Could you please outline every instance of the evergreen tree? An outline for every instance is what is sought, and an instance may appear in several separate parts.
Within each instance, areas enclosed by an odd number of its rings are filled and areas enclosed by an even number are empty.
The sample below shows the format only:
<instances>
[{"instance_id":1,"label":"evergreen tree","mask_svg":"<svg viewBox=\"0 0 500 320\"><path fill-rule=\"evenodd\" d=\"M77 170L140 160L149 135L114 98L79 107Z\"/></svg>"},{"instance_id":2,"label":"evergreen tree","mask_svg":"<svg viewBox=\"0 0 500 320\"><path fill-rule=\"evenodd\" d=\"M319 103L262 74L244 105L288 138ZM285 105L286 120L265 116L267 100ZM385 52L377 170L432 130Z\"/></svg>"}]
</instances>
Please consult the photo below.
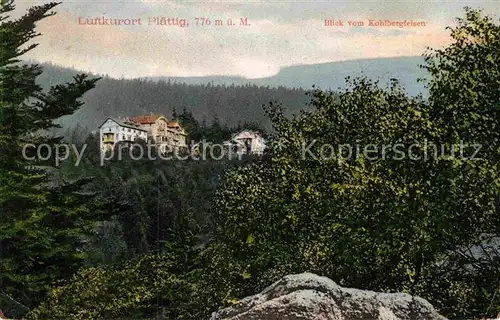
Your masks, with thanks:
<instances>
[{"instance_id":1,"label":"evergreen tree","mask_svg":"<svg viewBox=\"0 0 500 320\"><path fill-rule=\"evenodd\" d=\"M2 118L0 125L0 303L7 317L19 317L35 306L44 298L50 285L60 280L69 278L80 266L84 258L81 247L85 232L91 229L94 214L100 213L93 207L97 202L93 196L82 189L87 179L69 182L58 182L54 180L53 170L54 157L45 162L27 161L32 155L34 148L24 148L30 144L37 146L45 142L53 147L50 151L54 155L55 145L61 142L62 137L51 137L44 133L58 127L53 120L76 111L82 104L79 100L85 92L94 87L97 79L89 80L86 75L76 75L72 82L51 87L48 91L43 91L34 81L42 72L41 66L22 64L18 58L38 45L29 42L38 35L35 31L35 23L54 14L51 10L59 3L50 3L33 7L23 16L15 21L7 15L15 9L12 1L2 1L0 12L1 45L0 50L0 107ZM32 151L23 154L24 150Z\"/></svg>"}]
</instances>

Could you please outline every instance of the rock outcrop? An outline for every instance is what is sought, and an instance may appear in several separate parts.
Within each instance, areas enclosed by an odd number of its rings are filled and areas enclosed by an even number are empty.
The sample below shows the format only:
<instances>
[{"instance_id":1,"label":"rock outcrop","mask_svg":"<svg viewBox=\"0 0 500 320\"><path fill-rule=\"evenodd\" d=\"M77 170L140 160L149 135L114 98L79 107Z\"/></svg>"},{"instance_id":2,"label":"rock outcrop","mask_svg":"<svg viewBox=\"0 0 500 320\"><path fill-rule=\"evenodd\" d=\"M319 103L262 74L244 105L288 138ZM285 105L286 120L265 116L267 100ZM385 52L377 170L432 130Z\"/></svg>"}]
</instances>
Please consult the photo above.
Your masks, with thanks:
<instances>
[{"instance_id":1,"label":"rock outcrop","mask_svg":"<svg viewBox=\"0 0 500 320\"><path fill-rule=\"evenodd\" d=\"M211 320L397 320L401 319L416 320L445 320L445 318L439 315L431 304L422 298L400 293L381 293L341 287L328 278L309 273L287 276L267 288L259 294L245 298L235 305L212 314Z\"/></svg>"}]
</instances>

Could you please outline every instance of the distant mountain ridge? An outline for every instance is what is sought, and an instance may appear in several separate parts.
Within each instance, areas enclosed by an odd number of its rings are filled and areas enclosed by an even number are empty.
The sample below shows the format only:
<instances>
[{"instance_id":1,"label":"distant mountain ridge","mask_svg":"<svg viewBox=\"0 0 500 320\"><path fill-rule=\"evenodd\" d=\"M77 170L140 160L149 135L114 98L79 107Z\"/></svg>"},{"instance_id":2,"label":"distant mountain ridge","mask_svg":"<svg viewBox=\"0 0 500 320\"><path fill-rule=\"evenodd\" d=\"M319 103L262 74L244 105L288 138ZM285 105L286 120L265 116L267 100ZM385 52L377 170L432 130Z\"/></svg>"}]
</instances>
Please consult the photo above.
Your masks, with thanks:
<instances>
[{"instance_id":1,"label":"distant mountain ridge","mask_svg":"<svg viewBox=\"0 0 500 320\"><path fill-rule=\"evenodd\" d=\"M198 120L217 118L223 124L234 125L240 122L251 121L258 122L266 126L270 125L262 109L262 104L267 104L271 101L279 101L288 107L289 113L295 113L302 109L307 109L310 98L304 94L314 86L328 90L334 90L345 87L345 77L365 76L374 80L379 80L381 85L387 85L392 78L398 79L408 94L413 96L426 93L423 83L418 83L417 78L426 78L427 72L419 67L424 61L422 57L402 57L396 58L369 59L285 67L275 76L256 79L247 79L242 77L220 76L192 77L159 77L135 79L116 79L105 76L98 83L96 87L84 96L85 105L74 114L60 119L59 123L65 128L78 124L91 130L95 130L107 116L115 117L154 113L161 113L170 118L174 108L179 111L185 108L192 111ZM73 75L84 72L51 64L41 63L45 70L37 79L38 83L46 88L50 86L71 80Z\"/></svg>"},{"instance_id":2,"label":"distant mountain ridge","mask_svg":"<svg viewBox=\"0 0 500 320\"><path fill-rule=\"evenodd\" d=\"M167 80L190 84L205 84L211 82L216 85L219 84L227 84L243 85L249 83L261 86L297 88L310 89L314 85L319 88L336 90L336 88L345 88L345 77L365 76L374 80L379 80L381 84L386 84L393 78L398 79L401 85L405 87L406 91L413 96L420 94L426 95L423 83L418 83L416 79L428 77L428 73L418 66L424 64L424 59L420 56L406 57L384 58L352 60L306 65L299 65L282 68L279 73L271 77L252 79L248 79L243 77L223 76L185 77L151 77L151 79L160 80Z\"/></svg>"}]
</instances>

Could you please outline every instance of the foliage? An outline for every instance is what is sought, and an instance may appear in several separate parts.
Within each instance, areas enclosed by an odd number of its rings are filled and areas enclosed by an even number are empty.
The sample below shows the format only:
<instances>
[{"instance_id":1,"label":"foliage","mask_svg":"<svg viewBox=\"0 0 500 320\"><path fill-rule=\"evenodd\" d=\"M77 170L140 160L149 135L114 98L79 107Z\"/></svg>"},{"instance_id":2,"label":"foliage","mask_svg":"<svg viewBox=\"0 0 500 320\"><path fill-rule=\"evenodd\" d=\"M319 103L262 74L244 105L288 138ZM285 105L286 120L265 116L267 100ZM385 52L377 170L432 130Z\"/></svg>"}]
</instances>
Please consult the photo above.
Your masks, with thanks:
<instances>
[{"instance_id":1,"label":"foliage","mask_svg":"<svg viewBox=\"0 0 500 320\"><path fill-rule=\"evenodd\" d=\"M482 243L488 238L500 235L498 158L499 154L500 49L500 27L476 11L466 8L466 16L451 33L456 42L449 47L426 55L431 76L429 83L430 99L408 98L395 81L389 90L380 89L376 83L363 79L351 80L351 88L341 92L338 100L331 94L316 89L312 94L313 111L302 113L291 119L286 118L280 105L270 104L268 112L277 132L276 140L269 147L266 164L236 169L228 173L217 199L217 240L223 243L227 273L241 275L233 279L239 288L233 295L240 296L257 291L286 274L309 271L327 276L343 285L373 290L410 292L427 298L446 315L452 317L468 317L494 313L493 308L488 309L493 295L498 289L498 259L491 259L487 265L478 268L469 261L458 263L454 257L468 247ZM464 144L463 157L458 151L459 142ZM482 146L479 154L474 154L478 145ZM452 260L458 269L451 268Z\"/></svg>"},{"instance_id":2,"label":"foliage","mask_svg":"<svg viewBox=\"0 0 500 320\"><path fill-rule=\"evenodd\" d=\"M190 295L193 290L192 285L177 275L171 269L177 269L179 262L174 254L167 254L146 256L125 263L116 267L99 267L87 268L76 274L71 283L64 287L54 289L46 303L29 315L29 319L131 319L157 319L156 315L160 314L167 319L173 319L172 314L179 314L193 307L190 301ZM168 305L168 308L161 308Z\"/></svg>"},{"instance_id":3,"label":"foliage","mask_svg":"<svg viewBox=\"0 0 500 320\"><path fill-rule=\"evenodd\" d=\"M0 129L0 300L9 302L3 311L8 316L20 316L41 301L49 288L60 280L70 278L83 263L85 256L82 252L82 237L90 228L101 212L97 209L99 205L92 194L81 192L88 179L74 181L56 182L50 169L54 163L52 158L44 162L30 162L27 157L32 156L34 148L28 148L24 157L22 148L31 144L35 147L43 143L53 146L61 141L60 137L47 137L46 132L55 127L52 120L72 113L82 105L79 99L84 93L94 87L97 79L90 80L84 75L76 75L72 82L51 87L46 93L34 82L43 70L37 65L22 65L18 57L35 48L37 44L28 44L38 35L34 30L36 22L54 14L50 11L57 3L50 3L32 8L18 20L9 20L6 15L14 9L12 1L3 1L0 11L1 19L0 31L2 39L0 53L1 109L2 119Z\"/></svg>"}]
</instances>

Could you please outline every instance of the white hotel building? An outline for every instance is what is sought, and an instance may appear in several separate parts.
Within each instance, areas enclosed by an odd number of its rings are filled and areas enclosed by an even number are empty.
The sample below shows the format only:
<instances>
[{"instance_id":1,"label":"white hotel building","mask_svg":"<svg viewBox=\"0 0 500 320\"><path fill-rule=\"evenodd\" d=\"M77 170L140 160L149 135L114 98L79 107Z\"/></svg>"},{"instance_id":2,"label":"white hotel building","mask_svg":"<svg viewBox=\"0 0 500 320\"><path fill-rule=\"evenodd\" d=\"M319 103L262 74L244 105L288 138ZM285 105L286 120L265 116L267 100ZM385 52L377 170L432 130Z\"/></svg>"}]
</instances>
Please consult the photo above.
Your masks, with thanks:
<instances>
[{"instance_id":1,"label":"white hotel building","mask_svg":"<svg viewBox=\"0 0 500 320\"><path fill-rule=\"evenodd\" d=\"M119 142L132 143L137 140L141 139L142 140L147 141L148 137L148 131L142 128L135 123L126 119L119 119L109 117L99 128L100 133L99 137L100 143L100 148L101 152L105 152L108 150L113 150L114 146Z\"/></svg>"}]
</instances>

